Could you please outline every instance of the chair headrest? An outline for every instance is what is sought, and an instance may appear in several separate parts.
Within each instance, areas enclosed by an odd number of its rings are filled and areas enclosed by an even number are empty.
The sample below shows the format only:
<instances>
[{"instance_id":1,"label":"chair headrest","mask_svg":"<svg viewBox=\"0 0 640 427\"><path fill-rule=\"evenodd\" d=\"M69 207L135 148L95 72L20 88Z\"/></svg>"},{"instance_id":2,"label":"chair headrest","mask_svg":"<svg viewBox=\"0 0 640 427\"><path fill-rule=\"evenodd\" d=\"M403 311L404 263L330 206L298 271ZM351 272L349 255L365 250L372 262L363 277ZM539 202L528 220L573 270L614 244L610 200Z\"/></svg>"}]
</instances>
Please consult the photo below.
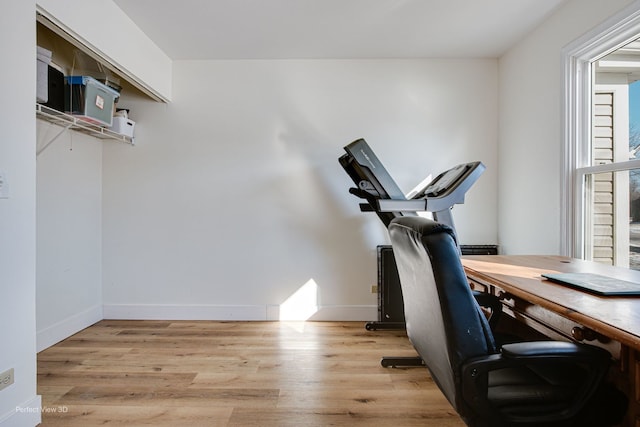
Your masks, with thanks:
<instances>
[{"instance_id":1,"label":"chair headrest","mask_svg":"<svg viewBox=\"0 0 640 427\"><path fill-rule=\"evenodd\" d=\"M452 228L447 225L434 221L424 217L416 216L408 216L406 217L401 217L394 219L391 223L395 226L408 228L424 236L441 233L446 233L452 236L455 244L457 241L455 233Z\"/></svg>"}]
</instances>

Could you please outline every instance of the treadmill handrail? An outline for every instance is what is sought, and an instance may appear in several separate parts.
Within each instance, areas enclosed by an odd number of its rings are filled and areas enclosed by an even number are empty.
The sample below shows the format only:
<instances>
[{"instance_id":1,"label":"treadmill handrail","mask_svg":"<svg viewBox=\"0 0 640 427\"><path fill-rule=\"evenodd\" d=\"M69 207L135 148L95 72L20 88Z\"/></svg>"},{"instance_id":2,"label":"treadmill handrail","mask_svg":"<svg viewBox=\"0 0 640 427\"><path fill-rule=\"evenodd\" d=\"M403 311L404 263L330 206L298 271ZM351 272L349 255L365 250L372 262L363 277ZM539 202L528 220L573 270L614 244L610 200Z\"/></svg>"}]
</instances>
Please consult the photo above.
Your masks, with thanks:
<instances>
[{"instance_id":1,"label":"treadmill handrail","mask_svg":"<svg viewBox=\"0 0 640 427\"><path fill-rule=\"evenodd\" d=\"M425 199L404 200L394 199L378 199L376 201L377 209L382 212L418 212L427 211L427 200Z\"/></svg>"},{"instance_id":2,"label":"treadmill handrail","mask_svg":"<svg viewBox=\"0 0 640 427\"><path fill-rule=\"evenodd\" d=\"M376 201L377 207L381 212L439 212L453 208L453 204L463 204L464 200L454 203L451 201L451 197L444 197L442 198L431 198L408 200L381 199Z\"/></svg>"}]
</instances>

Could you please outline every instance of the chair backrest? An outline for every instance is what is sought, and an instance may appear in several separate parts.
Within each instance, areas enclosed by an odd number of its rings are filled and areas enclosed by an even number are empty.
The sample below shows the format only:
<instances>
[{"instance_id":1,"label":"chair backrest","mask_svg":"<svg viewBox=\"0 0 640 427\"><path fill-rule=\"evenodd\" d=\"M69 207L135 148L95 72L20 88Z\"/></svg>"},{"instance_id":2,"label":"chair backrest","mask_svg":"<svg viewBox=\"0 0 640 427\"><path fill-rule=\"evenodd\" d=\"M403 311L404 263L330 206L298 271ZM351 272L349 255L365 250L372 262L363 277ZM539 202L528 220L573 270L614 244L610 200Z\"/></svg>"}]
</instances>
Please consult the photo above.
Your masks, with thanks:
<instances>
[{"instance_id":1,"label":"chair backrest","mask_svg":"<svg viewBox=\"0 0 640 427\"><path fill-rule=\"evenodd\" d=\"M498 352L486 318L472 295L460 258L454 234L450 227L422 217L401 217L393 220L388 227L398 270L403 296L407 334L413 345L424 361L433 378L454 408L458 409L461 397L459 378L460 365L470 358Z\"/></svg>"}]
</instances>

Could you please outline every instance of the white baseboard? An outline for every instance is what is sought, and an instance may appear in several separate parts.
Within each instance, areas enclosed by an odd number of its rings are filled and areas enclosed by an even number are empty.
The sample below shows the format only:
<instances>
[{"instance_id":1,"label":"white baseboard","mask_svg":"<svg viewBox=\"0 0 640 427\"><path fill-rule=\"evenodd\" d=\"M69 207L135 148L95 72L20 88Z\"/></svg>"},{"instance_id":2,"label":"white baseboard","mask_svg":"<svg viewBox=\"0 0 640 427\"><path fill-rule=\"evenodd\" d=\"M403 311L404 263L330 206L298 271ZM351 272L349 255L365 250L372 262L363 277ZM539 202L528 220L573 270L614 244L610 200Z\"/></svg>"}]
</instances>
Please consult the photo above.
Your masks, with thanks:
<instances>
[{"instance_id":1,"label":"white baseboard","mask_svg":"<svg viewBox=\"0 0 640 427\"><path fill-rule=\"evenodd\" d=\"M337 305L333 306L319 306L317 311L312 315L306 319L294 319L297 320L324 321L372 321L378 319L378 307L374 305L373 306L359 305ZM278 317L272 320L280 320Z\"/></svg>"},{"instance_id":2,"label":"white baseboard","mask_svg":"<svg viewBox=\"0 0 640 427\"><path fill-rule=\"evenodd\" d=\"M36 342L37 346L37 351L39 352L47 348L89 326L103 319L103 310L101 305L97 305L67 318L43 329L37 332Z\"/></svg>"},{"instance_id":3,"label":"white baseboard","mask_svg":"<svg viewBox=\"0 0 640 427\"><path fill-rule=\"evenodd\" d=\"M369 321L377 319L378 309L376 305L349 305L319 306L311 313L305 314L298 318L293 317L281 318L279 305L220 306L210 305L178 305L112 304L114 305L95 306L37 332L37 351L39 352L104 319L151 320L208 320L231 321L268 321L291 320L328 321Z\"/></svg>"},{"instance_id":4,"label":"white baseboard","mask_svg":"<svg viewBox=\"0 0 640 427\"><path fill-rule=\"evenodd\" d=\"M212 305L144 305L114 304L103 306L103 315L105 319L152 320L209 320L232 321L275 321L280 320L280 311L277 305L220 306ZM342 321L367 321L377 319L378 311L377 306L369 306L350 305L346 306L321 306L312 314L300 319L286 319L289 320Z\"/></svg>"},{"instance_id":5,"label":"white baseboard","mask_svg":"<svg viewBox=\"0 0 640 427\"><path fill-rule=\"evenodd\" d=\"M41 395L37 395L22 404L17 406L9 412L0 417L0 427L29 427L36 426L41 423L41 415L42 411L41 400Z\"/></svg>"},{"instance_id":6,"label":"white baseboard","mask_svg":"<svg viewBox=\"0 0 640 427\"><path fill-rule=\"evenodd\" d=\"M240 321L247 320L264 320L266 315L266 310L265 306L226 306L204 305L183 305L161 304L119 304L109 305L103 305L103 315L105 319L150 320L236 320Z\"/></svg>"}]
</instances>

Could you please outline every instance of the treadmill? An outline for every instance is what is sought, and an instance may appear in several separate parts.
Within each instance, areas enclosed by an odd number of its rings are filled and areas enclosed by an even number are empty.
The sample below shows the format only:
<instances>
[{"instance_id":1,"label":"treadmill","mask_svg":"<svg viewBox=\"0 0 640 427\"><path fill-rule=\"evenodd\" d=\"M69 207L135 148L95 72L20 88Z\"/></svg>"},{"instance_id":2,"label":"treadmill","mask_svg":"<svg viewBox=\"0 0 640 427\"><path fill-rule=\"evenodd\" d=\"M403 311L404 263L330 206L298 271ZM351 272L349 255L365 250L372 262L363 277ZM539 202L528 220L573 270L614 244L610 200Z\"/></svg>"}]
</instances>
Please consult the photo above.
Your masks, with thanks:
<instances>
[{"instance_id":1,"label":"treadmill","mask_svg":"<svg viewBox=\"0 0 640 427\"><path fill-rule=\"evenodd\" d=\"M479 161L461 164L441 173L428 183L406 195L401 190L368 144L364 139L358 139L344 147L345 153L339 159L339 163L357 186L349 189L350 193L364 200L360 205L361 212L375 212L386 228L395 217L410 215L416 216L420 212L430 212L435 221L449 225L457 235L451 209L456 204L463 204L467 192L475 183L485 170L485 166ZM418 357L382 357L381 366L423 366L423 361ZM390 322L379 319L379 321L367 322L365 326L366 330L388 329L405 329L405 322ZM479 293L475 292L476 298L483 298ZM491 311L499 309L493 306ZM381 300L381 295L379 295L379 305Z\"/></svg>"},{"instance_id":2,"label":"treadmill","mask_svg":"<svg viewBox=\"0 0 640 427\"><path fill-rule=\"evenodd\" d=\"M349 189L350 193L366 201L360 204L361 212L375 212L386 227L395 217L409 215L417 215L417 212L431 212L435 221L446 224L456 231L451 210L455 204L463 204L466 194L485 170L485 166L479 161L458 165L440 174L422 188L415 189L407 197L401 190L364 139L358 139L343 148L347 152L340 157L339 161L343 168L357 186Z\"/></svg>"}]
</instances>

